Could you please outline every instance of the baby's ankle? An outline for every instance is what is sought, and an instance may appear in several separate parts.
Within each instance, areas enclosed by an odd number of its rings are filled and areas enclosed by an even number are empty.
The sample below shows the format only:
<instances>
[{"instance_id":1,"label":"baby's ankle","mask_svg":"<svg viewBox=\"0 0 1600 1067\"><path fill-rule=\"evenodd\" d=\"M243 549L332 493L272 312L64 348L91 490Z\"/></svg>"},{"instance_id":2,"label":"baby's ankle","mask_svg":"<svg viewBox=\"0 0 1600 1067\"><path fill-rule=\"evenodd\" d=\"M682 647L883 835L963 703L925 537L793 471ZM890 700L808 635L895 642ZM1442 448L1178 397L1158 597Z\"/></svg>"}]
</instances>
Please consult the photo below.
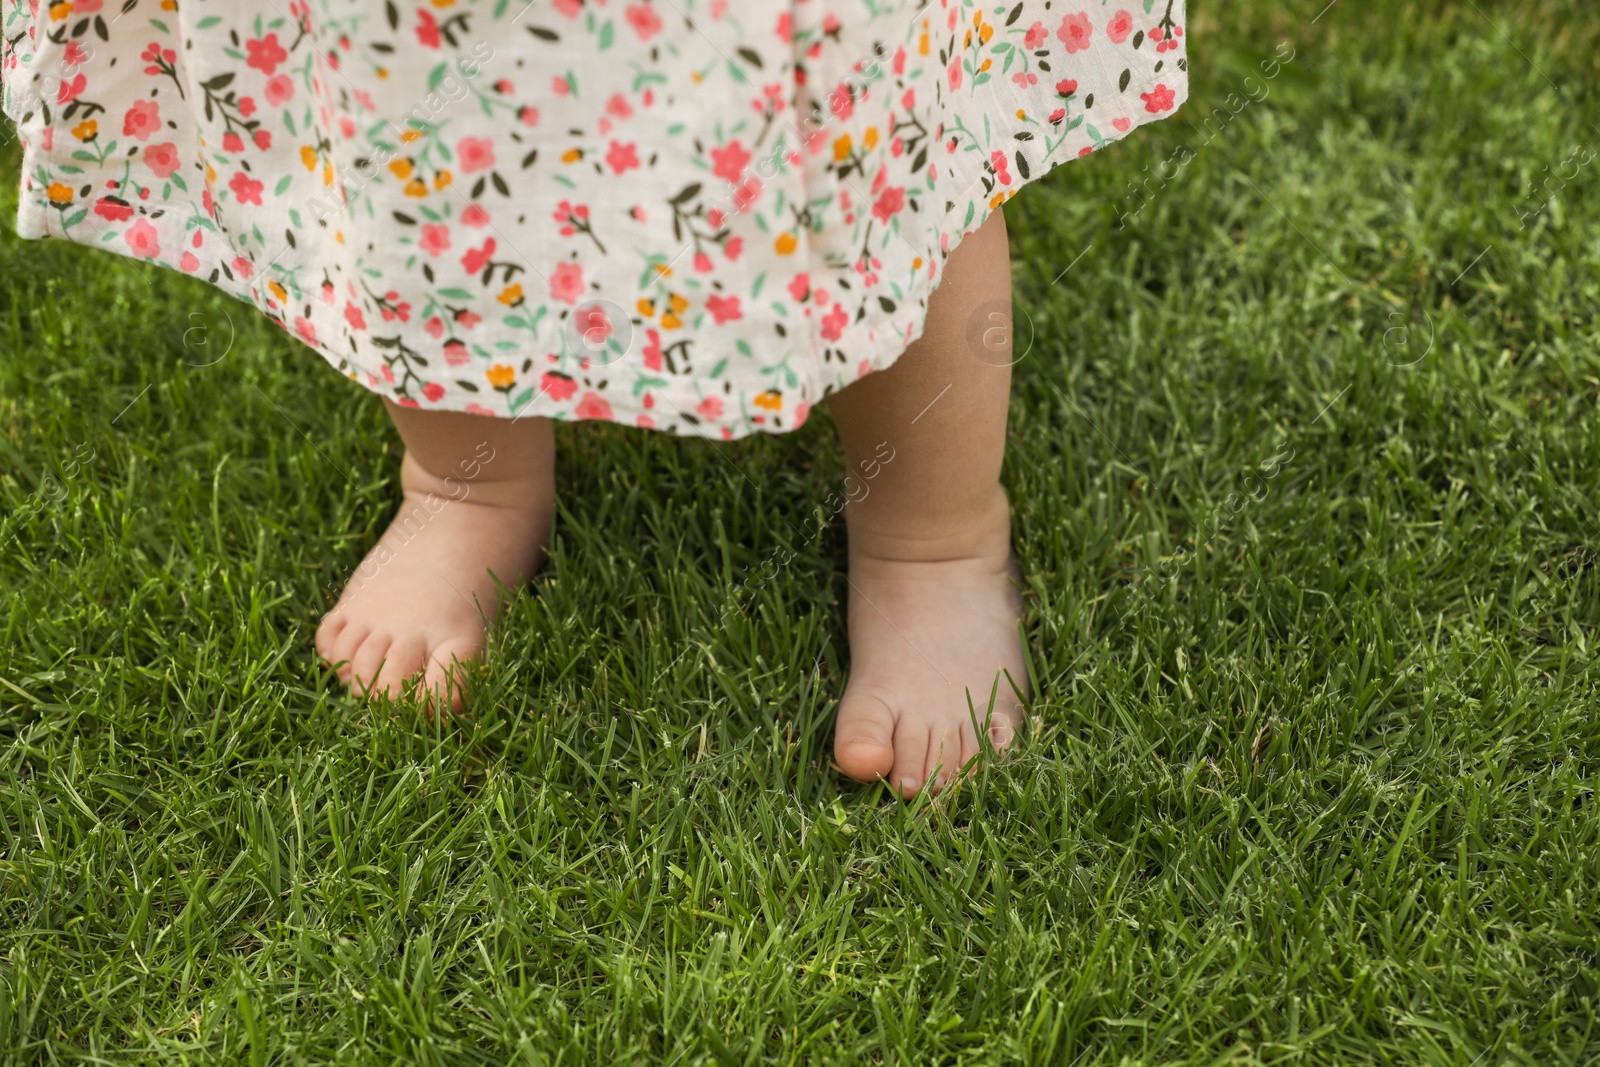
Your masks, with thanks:
<instances>
[{"instance_id":1,"label":"baby's ankle","mask_svg":"<svg viewBox=\"0 0 1600 1067\"><path fill-rule=\"evenodd\" d=\"M871 496L845 510L851 556L909 562L936 562L954 560L1010 560L1010 503L1003 487L996 483L986 498L958 508L894 507L885 499L873 510Z\"/></svg>"}]
</instances>

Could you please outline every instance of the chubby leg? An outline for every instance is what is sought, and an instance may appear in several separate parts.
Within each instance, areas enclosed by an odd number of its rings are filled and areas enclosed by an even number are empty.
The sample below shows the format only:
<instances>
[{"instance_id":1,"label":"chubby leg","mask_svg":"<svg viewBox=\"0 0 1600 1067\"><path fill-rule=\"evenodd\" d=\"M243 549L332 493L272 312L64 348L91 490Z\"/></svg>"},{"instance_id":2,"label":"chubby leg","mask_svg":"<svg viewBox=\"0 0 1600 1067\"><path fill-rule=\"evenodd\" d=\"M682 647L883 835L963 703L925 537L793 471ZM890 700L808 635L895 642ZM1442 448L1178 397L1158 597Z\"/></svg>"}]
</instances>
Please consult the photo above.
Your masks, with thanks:
<instances>
[{"instance_id":1,"label":"chubby leg","mask_svg":"<svg viewBox=\"0 0 1600 1067\"><path fill-rule=\"evenodd\" d=\"M407 448L400 471L404 497L394 521L349 580L337 604L321 622L314 641L318 652L356 692L399 694L405 681L418 676L429 699L461 707L454 661L475 659L483 651L486 627L500 613L503 590L519 591L542 561L554 507L554 433L548 418L500 419L449 412L425 412L388 403L390 414Z\"/></svg>"},{"instance_id":2,"label":"chubby leg","mask_svg":"<svg viewBox=\"0 0 1600 1067\"><path fill-rule=\"evenodd\" d=\"M886 777L908 798L925 786L940 790L980 752L967 697L997 750L1011 744L1023 712L1007 675L1020 687L1027 686L1018 624L1022 604L1015 584L1007 497L999 481L1010 389L1010 275L1005 223L998 211L950 255L942 282L931 299L924 334L888 369L859 381L830 400L850 470L863 484L846 508L850 563L848 615L852 668L838 715L834 755L842 772L864 782ZM990 714L990 693L998 678L999 688Z\"/></svg>"}]
</instances>

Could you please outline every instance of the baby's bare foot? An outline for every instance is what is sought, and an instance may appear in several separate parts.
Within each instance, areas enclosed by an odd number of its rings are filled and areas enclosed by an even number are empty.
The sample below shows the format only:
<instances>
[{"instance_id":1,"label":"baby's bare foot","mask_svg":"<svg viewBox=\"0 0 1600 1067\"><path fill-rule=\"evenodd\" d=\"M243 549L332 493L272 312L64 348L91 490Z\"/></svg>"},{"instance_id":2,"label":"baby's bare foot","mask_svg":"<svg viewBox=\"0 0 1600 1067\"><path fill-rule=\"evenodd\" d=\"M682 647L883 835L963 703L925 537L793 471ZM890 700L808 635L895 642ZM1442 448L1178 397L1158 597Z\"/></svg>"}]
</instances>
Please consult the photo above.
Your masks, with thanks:
<instances>
[{"instance_id":1,"label":"baby's bare foot","mask_svg":"<svg viewBox=\"0 0 1600 1067\"><path fill-rule=\"evenodd\" d=\"M1011 680L1027 694L1024 654L1018 630L1021 606L1009 540L1009 512L1002 495L997 510L966 532L913 545L876 542L852 529L848 615L852 668L838 715L834 755L842 772L863 782L885 778L908 799L927 784L937 793L955 778L981 751L972 715L997 751L1011 745L1024 714ZM989 699L998 679L992 712Z\"/></svg>"},{"instance_id":2,"label":"baby's bare foot","mask_svg":"<svg viewBox=\"0 0 1600 1067\"><path fill-rule=\"evenodd\" d=\"M322 619L314 643L319 654L358 695L381 692L398 697L406 681L419 676L424 700L459 711L462 693L457 663L477 659L484 649L486 626L498 616L505 590L519 591L540 563L553 509L553 480L439 478L423 469L408 451L400 474L405 496L396 518L350 579L335 607Z\"/></svg>"}]
</instances>

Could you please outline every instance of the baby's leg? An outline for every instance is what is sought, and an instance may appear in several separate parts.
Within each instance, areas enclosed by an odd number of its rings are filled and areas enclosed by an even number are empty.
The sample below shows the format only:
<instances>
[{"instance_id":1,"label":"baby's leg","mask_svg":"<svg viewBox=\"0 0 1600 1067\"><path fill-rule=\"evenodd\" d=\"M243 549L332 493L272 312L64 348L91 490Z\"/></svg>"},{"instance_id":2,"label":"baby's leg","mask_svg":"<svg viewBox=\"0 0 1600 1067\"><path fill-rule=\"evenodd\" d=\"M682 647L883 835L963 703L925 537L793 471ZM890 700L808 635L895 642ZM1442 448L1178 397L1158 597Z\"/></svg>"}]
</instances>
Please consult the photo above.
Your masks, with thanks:
<instances>
[{"instance_id":1,"label":"baby's leg","mask_svg":"<svg viewBox=\"0 0 1600 1067\"><path fill-rule=\"evenodd\" d=\"M400 471L404 498L391 525L348 582L336 606L322 621L314 641L319 654L359 693L382 691L398 695L405 680L420 673L425 691L459 709L460 698L452 661L473 659L483 651L486 626L501 610L501 586L519 591L542 560L554 504L554 433L546 418L501 419L447 412L424 412L389 403L389 411L407 448Z\"/></svg>"},{"instance_id":2,"label":"baby's leg","mask_svg":"<svg viewBox=\"0 0 1600 1067\"><path fill-rule=\"evenodd\" d=\"M1022 602L1013 580L1008 499L999 482L1009 396L1009 257L1004 221L998 211L950 255L942 282L930 301L924 335L888 369L859 381L830 400L851 471L859 478L873 471L866 494L846 506L851 571L848 614L852 669L838 715L834 756L843 772L865 782L886 776L906 797L927 783L942 789L979 751L967 694L984 729L992 686L1000 680L987 733L997 749L1010 744L1023 712L1004 670L1020 688L1027 686L1018 624ZM974 318L981 320L977 347L967 339ZM990 319L988 303L1006 307L1005 319Z\"/></svg>"}]
</instances>

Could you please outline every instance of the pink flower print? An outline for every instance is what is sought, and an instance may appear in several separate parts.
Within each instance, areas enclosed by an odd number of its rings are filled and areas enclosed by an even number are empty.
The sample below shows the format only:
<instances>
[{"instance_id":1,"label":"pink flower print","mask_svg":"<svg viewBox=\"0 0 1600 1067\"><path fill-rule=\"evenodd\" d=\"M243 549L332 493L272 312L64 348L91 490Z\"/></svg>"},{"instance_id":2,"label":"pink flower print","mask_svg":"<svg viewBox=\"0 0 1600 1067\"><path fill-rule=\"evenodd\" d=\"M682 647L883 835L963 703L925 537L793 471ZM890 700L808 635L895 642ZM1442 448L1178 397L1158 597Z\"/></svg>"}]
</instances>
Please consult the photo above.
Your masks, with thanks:
<instances>
[{"instance_id":1,"label":"pink flower print","mask_svg":"<svg viewBox=\"0 0 1600 1067\"><path fill-rule=\"evenodd\" d=\"M759 178L753 176L734 190L733 202L736 210L742 213L753 207L760 197L763 185Z\"/></svg>"},{"instance_id":2,"label":"pink flower print","mask_svg":"<svg viewBox=\"0 0 1600 1067\"><path fill-rule=\"evenodd\" d=\"M655 428L655 420L650 416L645 414L641 414L636 417L636 427L644 429L651 429Z\"/></svg>"},{"instance_id":3,"label":"pink flower print","mask_svg":"<svg viewBox=\"0 0 1600 1067\"><path fill-rule=\"evenodd\" d=\"M904 74L906 62L906 52L905 47L901 46L897 48L894 56L892 69L895 75L899 76Z\"/></svg>"},{"instance_id":4,"label":"pink flower print","mask_svg":"<svg viewBox=\"0 0 1600 1067\"><path fill-rule=\"evenodd\" d=\"M438 224L422 224L421 229L421 235L418 245L422 250L432 256L438 256L449 250L451 246L449 226Z\"/></svg>"},{"instance_id":5,"label":"pink flower print","mask_svg":"<svg viewBox=\"0 0 1600 1067\"><path fill-rule=\"evenodd\" d=\"M358 307L353 303L347 301L344 311L344 317L351 327L357 330L366 330L367 326L362 309Z\"/></svg>"},{"instance_id":6,"label":"pink flower print","mask_svg":"<svg viewBox=\"0 0 1600 1067\"><path fill-rule=\"evenodd\" d=\"M841 121L849 118L853 112L854 100L852 95L846 86L838 85L829 94L829 113Z\"/></svg>"},{"instance_id":7,"label":"pink flower print","mask_svg":"<svg viewBox=\"0 0 1600 1067\"><path fill-rule=\"evenodd\" d=\"M960 56L952 58L947 69L947 74L949 89L954 90L959 89L962 83L962 72L960 60Z\"/></svg>"},{"instance_id":8,"label":"pink flower print","mask_svg":"<svg viewBox=\"0 0 1600 1067\"><path fill-rule=\"evenodd\" d=\"M140 100L134 102L129 108L124 117L123 134L143 141L161 130L161 124L158 102L151 100Z\"/></svg>"},{"instance_id":9,"label":"pink flower print","mask_svg":"<svg viewBox=\"0 0 1600 1067\"><path fill-rule=\"evenodd\" d=\"M632 4L625 9L625 18L635 31L641 41L646 41L662 30L662 22L656 11L646 4Z\"/></svg>"},{"instance_id":10,"label":"pink flower print","mask_svg":"<svg viewBox=\"0 0 1600 1067\"><path fill-rule=\"evenodd\" d=\"M554 372L545 372L540 379L540 390L557 402L563 402L576 394L578 387L576 381L565 375Z\"/></svg>"},{"instance_id":11,"label":"pink flower print","mask_svg":"<svg viewBox=\"0 0 1600 1067\"><path fill-rule=\"evenodd\" d=\"M576 18L582 11L582 0L553 0L553 4L559 13L569 18Z\"/></svg>"},{"instance_id":12,"label":"pink flower print","mask_svg":"<svg viewBox=\"0 0 1600 1067\"><path fill-rule=\"evenodd\" d=\"M69 40L64 50L62 64L68 68L76 68L89 60L89 53L75 40Z\"/></svg>"},{"instance_id":13,"label":"pink flower print","mask_svg":"<svg viewBox=\"0 0 1600 1067\"><path fill-rule=\"evenodd\" d=\"M587 392L575 408L573 414L578 420L610 420L614 417L611 407L605 399L593 392Z\"/></svg>"},{"instance_id":14,"label":"pink flower print","mask_svg":"<svg viewBox=\"0 0 1600 1067\"><path fill-rule=\"evenodd\" d=\"M780 41L787 43L793 42L792 15L786 11L779 14L775 27L775 34Z\"/></svg>"},{"instance_id":15,"label":"pink flower print","mask_svg":"<svg viewBox=\"0 0 1600 1067\"><path fill-rule=\"evenodd\" d=\"M1056 85L1056 92L1063 97L1069 97L1077 92L1078 86L1076 80L1070 78L1059 81Z\"/></svg>"},{"instance_id":16,"label":"pink flower print","mask_svg":"<svg viewBox=\"0 0 1600 1067\"><path fill-rule=\"evenodd\" d=\"M831 311L823 318L821 332L824 339L831 342L837 342L842 335L842 331L849 321L849 316L841 304L835 303Z\"/></svg>"},{"instance_id":17,"label":"pink flower print","mask_svg":"<svg viewBox=\"0 0 1600 1067\"><path fill-rule=\"evenodd\" d=\"M634 110L622 93L618 92L613 94L608 100L605 106L606 113L618 119L631 117Z\"/></svg>"},{"instance_id":18,"label":"pink flower print","mask_svg":"<svg viewBox=\"0 0 1600 1067\"><path fill-rule=\"evenodd\" d=\"M438 25L432 14L420 6L417 10L418 22L416 34L419 43L424 47L437 50L441 44L441 37Z\"/></svg>"},{"instance_id":19,"label":"pink flower print","mask_svg":"<svg viewBox=\"0 0 1600 1067\"><path fill-rule=\"evenodd\" d=\"M708 396L702 400L696 409L696 413L702 418L713 421L720 419L723 415L724 408L722 398L715 396Z\"/></svg>"},{"instance_id":20,"label":"pink flower print","mask_svg":"<svg viewBox=\"0 0 1600 1067\"><path fill-rule=\"evenodd\" d=\"M881 223L887 224L890 218L902 210L905 200L904 187L890 187L883 190L872 210L873 217Z\"/></svg>"},{"instance_id":21,"label":"pink flower print","mask_svg":"<svg viewBox=\"0 0 1600 1067\"><path fill-rule=\"evenodd\" d=\"M1176 93L1163 84L1156 85L1152 92L1139 94L1149 113L1160 113L1173 109Z\"/></svg>"},{"instance_id":22,"label":"pink flower print","mask_svg":"<svg viewBox=\"0 0 1600 1067\"><path fill-rule=\"evenodd\" d=\"M1009 173L1009 161L1003 152L997 150L991 154L991 163L994 169L999 183L1004 186L1009 186L1011 182L1011 177Z\"/></svg>"},{"instance_id":23,"label":"pink flower print","mask_svg":"<svg viewBox=\"0 0 1600 1067\"><path fill-rule=\"evenodd\" d=\"M526 125L530 127L538 126L540 115L538 109L532 106L525 106L518 113L520 120Z\"/></svg>"},{"instance_id":24,"label":"pink flower print","mask_svg":"<svg viewBox=\"0 0 1600 1067\"><path fill-rule=\"evenodd\" d=\"M271 134L266 128L256 130L253 140L257 148L263 150L270 148L271 142Z\"/></svg>"},{"instance_id":25,"label":"pink flower print","mask_svg":"<svg viewBox=\"0 0 1600 1067\"><path fill-rule=\"evenodd\" d=\"M810 405L804 401L800 401L793 410L791 418L791 429L797 429L805 423L809 415Z\"/></svg>"},{"instance_id":26,"label":"pink flower print","mask_svg":"<svg viewBox=\"0 0 1600 1067\"><path fill-rule=\"evenodd\" d=\"M175 145L169 141L146 146L142 153L143 161L157 177L164 179L169 177L179 168L179 158Z\"/></svg>"},{"instance_id":27,"label":"pink flower print","mask_svg":"<svg viewBox=\"0 0 1600 1067\"><path fill-rule=\"evenodd\" d=\"M552 92L558 96L565 96L570 94L571 90L571 86L568 81L567 76L563 75L555 75L552 80Z\"/></svg>"},{"instance_id":28,"label":"pink flower print","mask_svg":"<svg viewBox=\"0 0 1600 1067\"><path fill-rule=\"evenodd\" d=\"M1092 28L1088 14L1081 12L1077 14L1065 16L1055 35L1062 41L1068 53L1075 53L1089 48Z\"/></svg>"},{"instance_id":29,"label":"pink flower print","mask_svg":"<svg viewBox=\"0 0 1600 1067\"><path fill-rule=\"evenodd\" d=\"M240 114L245 117L251 116L256 111L256 106L252 97L245 96L239 99L237 106Z\"/></svg>"},{"instance_id":30,"label":"pink flower print","mask_svg":"<svg viewBox=\"0 0 1600 1067\"><path fill-rule=\"evenodd\" d=\"M200 261L192 252L185 250L179 260L179 269L185 272L192 273L198 270L200 266Z\"/></svg>"},{"instance_id":31,"label":"pink flower print","mask_svg":"<svg viewBox=\"0 0 1600 1067\"><path fill-rule=\"evenodd\" d=\"M292 98L294 93L294 84L287 74L278 74L269 79L265 86L264 95L269 105L276 106L283 104Z\"/></svg>"},{"instance_id":32,"label":"pink flower print","mask_svg":"<svg viewBox=\"0 0 1600 1067\"><path fill-rule=\"evenodd\" d=\"M464 329L472 330L481 320L481 316L473 312L467 311L462 311L456 314L456 322Z\"/></svg>"},{"instance_id":33,"label":"pink flower print","mask_svg":"<svg viewBox=\"0 0 1600 1067\"><path fill-rule=\"evenodd\" d=\"M479 228L489 223L489 215L480 205L473 203L463 210L461 217L461 222L468 226Z\"/></svg>"},{"instance_id":34,"label":"pink flower print","mask_svg":"<svg viewBox=\"0 0 1600 1067\"><path fill-rule=\"evenodd\" d=\"M496 413L492 410L483 405L475 403L469 403L462 410L467 413L482 416L494 417Z\"/></svg>"},{"instance_id":35,"label":"pink flower print","mask_svg":"<svg viewBox=\"0 0 1600 1067\"><path fill-rule=\"evenodd\" d=\"M234 273L240 280L247 281L253 276L254 272L253 264L246 257L240 256L232 260L231 267Z\"/></svg>"},{"instance_id":36,"label":"pink flower print","mask_svg":"<svg viewBox=\"0 0 1600 1067\"><path fill-rule=\"evenodd\" d=\"M97 200L93 212L98 216L114 222L122 222L134 216L134 209L127 204L102 197Z\"/></svg>"},{"instance_id":37,"label":"pink flower print","mask_svg":"<svg viewBox=\"0 0 1600 1067\"><path fill-rule=\"evenodd\" d=\"M643 349L644 364L648 370L660 372L663 365L663 355L661 347L661 339L659 331L653 328L646 331L647 335L647 342ZM647 393L646 399L648 407L650 399Z\"/></svg>"},{"instance_id":38,"label":"pink flower print","mask_svg":"<svg viewBox=\"0 0 1600 1067\"><path fill-rule=\"evenodd\" d=\"M432 403L436 403L444 396L445 392L444 388L436 383L431 382L423 384L422 392L426 400Z\"/></svg>"},{"instance_id":39,"label":"pink flower print","mask_svg":"<svg viewBox=\"0 0 1600 1067\"><path fill-rule=\"evenodd\" d=\"M713 163L712 173L730 183L740 182L745 167L753 156L744 148L738 140L734 140L724 147L711 149L710 155Z\"/></svg>"},{"instance_id":40,"label":"pink flower print","mask_svg":"<svg viewBox=\"0 0 1600 1067\"><path fill-rule=\"evenodd\" d=\"M242 204L253 204L261 207L261 195L265 184L251 178L245 172L241 171L235 173L229 183L229 187L234 193L238 201Z\"/></svg>"},{"instance_id":41,"label":"pink flower print","mask_svg":"<svg viewBox=\"0 0 1600 1067\"><path fill-rule=\"evenodd\" d=\"M1024 47L1028 50L1038 50L1048 37L1048 31L1042 22L1035 21L1028 30L1024 38Z\"/></svg>"},{"instance_id":42,"label":"pink flower print","mask_svg":"<svg viewBox=\"0 0 1600 1067\"><path fill-rule=\"evenodd\" d=\"M805 302L810 290L809 274L805 273L800 273L793 278L788 286L788 291L792 299L797 303Z\"/></svg>"},{"instance_id":43,"label":"pink flower print","mask_svg":"<svg viewBox=\"0 0 1600 1067\"><path fill-rule=\"evenodd\" d=\"M1119 10L1108 23L1106 31L1108 37L1114 44L1122 44L1128 37L1132 31L1133 25L1132 15L1126 10Z\"/></svg>"},{"instance_id":44,"label":"pink flower print","mask_svg":"<svg viewBox=\"0 0 1600 1067\"><path fill-rule=\"evenodd\" d=\"M1025 88L1029 87L1037 83L1038 79L1035 74L1026 72L1018 72L1012 75L1012 81L1020 87Z\"/></svg>"},{"instance_id":45,"label":"pink flower print","mask_svg":"<svg viewBox=\"0 0 1600 1067\"><path fill-rule=\"evenodd\" d=\"M318 343L314 325L304 318L296 317L293 323L295 332L307 343L314 346Z\"/></svg>"},{"instance_id":46,"label":"pink flower print","mask_svg":"<svg viewBox=\"0 0 1600 1067\"><path fill-rule=\"evenodd\" d=\"M495 163L492 139L465 137L459 142L457 148L461 170L465 173L471 173L492 167Z\"/></svg>"},{"instance_id":47,"label":"pink flower print","mask_svg":"<svg viewBox=\"0 0 1600 1067\"><path fill-rule=\"evenodd\" d=\"M550 295L552 299L575 305L585 291L582 268L578 263L565 262L558 265L552 273L550 280Z\"/></svg>"},{"instance_id":48,"label":"pink flower print","mask_svg":"<svg viewBox=\"0 0 1600 1067\"><path fill-rule=\"evenodd\" d=\"M1127 132L1131 126L1131 119L1126 116L1121 116L1112 120L1112 125L1115 130L1119 132Z\"/></svg>"},{"instance_id":49,"label":"pink flower print","mask_svg":"<svg viewBox=\"0 0 1600 1067\"><path fill-rule=\"evenodd\" d=\"M470 358L468 350L465 344L459 340L452 339L444 344L443 353L446 363L452 366L461 366L467 364Z\"/></svg>"},{"instance_id":50,"label":"pink flower print","mask_svg":"<svg viewBox=\"0 0 1600 1067\"><path fill-rule=\"evenodd\" d=\"M693 263L695 271L702 273L708 273L714 269L714 264L710 257L704 252L697 252L694 257Z\"/></svg>"},{"instance_id":51,"label":"pink flower print","mask_svg":"<svg viewBox=\"0 0 1600 1067\"><path fill-rule=\"evenodd\" d=\"M222 145L225 152L236 153L242 152L244 147L242 139L239 134L232 132L224 133Z\"/></svg>"},{"instance_id":52,"label":"pink flower print","mask_svg":"<svg viewBox=\"0 0 1600 1067\"><path fill-rule=\"evenodd\" d=\"M490 261L496 246L495 238L487 238L484 245L478 249L470 249L462 258L461 262L463 270L469 274L475 274L482 270Z\"/></svg>"},{"instance_id":53,"label":"pink flower print","mask_svg":"<svg viewBox=\"0 0 1600 1067\"><path fill-rule=\"evenodd\" d=\"M631 143L624 144L612 140L605 158L607 163L613 170L615 174L620 175L630 169L636 169L640 167L635 144Z\"/></svg>"},{"instance_id":54,"label":"pink flower print","mask_svg":"<svg viewBox=\"0 0 1600 1067\"><path fill-rule=\"evenodd\" d=\"M276 33L268 33L263 38L247 40L245 46L248 57L247 66L259 70L264 74L270 76L274 74L278 65L288 59L288 52L279 44Z\"/></svg>"},{"instance_id":55,"label":"pink flower print","mask_svg":"<svg viewBox=\"0 0 1600 1067\"><path fill-rule=\"evenodd\" d=\"M735 236L730 238L725 242L724 249L725 255L730 262L736 262L743 249L743 241L741 237Z\"/></svg>"},{"instance_id":56,"label":"pink flower print","mask_svg":"<svg viewBox=\"0 0 1600 1067\"><path fill-rule=\"evenodd\" d=\"M154 259L160 252L158 235L154 226L146 220L142 218L135 221L124 233L124 240L137 258Z\"/></svg>"},{"instance_id":57,"label":"pink flower print","mask_svg":"<svg viewBox=\"0 0 1600 1067\"><path fill-rule=\"evenodd\" d=\"M711 313L717 325L722 325L728 322L742 319L743 315L740 305L740 298L736 296L724 296L719 294L707 298L705 302L706 309Z\"/></svg>"},{"instance_id":58,"label":"pink flower print","mask_svg":"<svg viewBox=\"0 0 1600 1067\"><path fill-rule=\"evenodd\" d=\"M80 73L69 79L64 79L59 83L57 104L65 104L70 102L83 92L86 86L86 78L84 74Z\"/></svg>"},{"instance_id":59,"label":"pink flower print","mask_svg":"<svg viewBox=\"0 0 1600 1067\"><path fill-rule=\"evenodd\" d=\"M438 339L444 335L444 324L442 319L436 315L426 320L424 324L424 328L431 338Z\"/></svg>"}]
</instances>

